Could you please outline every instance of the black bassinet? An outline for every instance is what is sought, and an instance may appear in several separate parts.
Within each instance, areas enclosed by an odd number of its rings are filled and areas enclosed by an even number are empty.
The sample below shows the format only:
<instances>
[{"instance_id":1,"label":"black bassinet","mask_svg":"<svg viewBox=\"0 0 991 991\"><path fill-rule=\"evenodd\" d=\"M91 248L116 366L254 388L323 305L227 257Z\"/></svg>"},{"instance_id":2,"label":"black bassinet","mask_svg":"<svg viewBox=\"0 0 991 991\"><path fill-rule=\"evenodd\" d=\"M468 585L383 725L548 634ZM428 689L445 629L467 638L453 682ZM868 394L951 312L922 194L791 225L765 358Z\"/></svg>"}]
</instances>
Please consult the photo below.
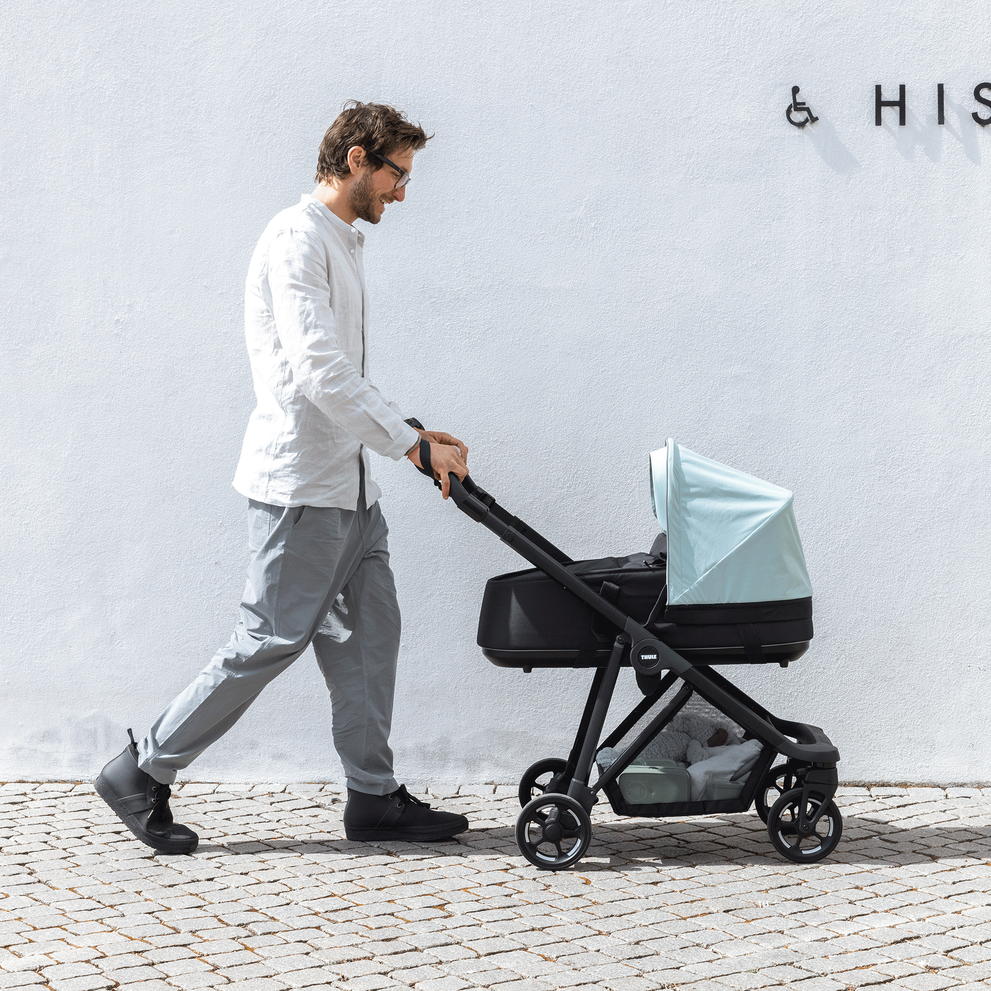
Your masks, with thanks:
<instances>
[{"instance_id":1,"label":"black bassinet","mask_svg":"<svg viewBox=\"0 0 991 991\"><path fill-rule=\"evenodd\" d=\"M657 544L650 553L565 563L565 568L686 659L705 664L776 663L784 666L805 654L813 635L811 597L781 602L734 604L730 606L667 610L666 594L666 555ZM592 667L606 664L619 629L538 568L496 576L487 582L479 617L477 642L490 662L502 667Z\"/></svg>"}]
</instances>

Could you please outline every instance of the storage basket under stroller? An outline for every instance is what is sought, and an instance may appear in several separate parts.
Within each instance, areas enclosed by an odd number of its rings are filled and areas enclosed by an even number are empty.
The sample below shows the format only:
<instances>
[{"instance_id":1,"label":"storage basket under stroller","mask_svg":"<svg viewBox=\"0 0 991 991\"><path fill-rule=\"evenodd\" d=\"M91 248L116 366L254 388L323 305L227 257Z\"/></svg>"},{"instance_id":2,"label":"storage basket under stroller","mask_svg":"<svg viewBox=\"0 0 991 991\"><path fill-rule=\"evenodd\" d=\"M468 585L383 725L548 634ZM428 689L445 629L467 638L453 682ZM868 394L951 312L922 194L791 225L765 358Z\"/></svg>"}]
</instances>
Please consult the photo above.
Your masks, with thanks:
<instances>
[{"instance_id":1,"label":"storage basket under stroller","mask_svg":"<svg viewBox=\"0 0 991 991\"><path fill-rule=\"evenodd\" d=\"M839 841L843 823L834 802L839 754L820 728L775 717L715 670L720 665L775 663L784 667L804 655L813 636L811 587L794 517L790 492L692 453L671 440L651 457L651 496L663 532L648 553L576 562L502 507L468 477L462 485L451 475L452 496L460 509L498 535L536 568L492 578L486 585L478 625L478 642L486 657L501 668L572 667L595 670L570 756L539 760L522 775L517 840L522 853L539 868L568 868L583 856L591 839L590 812L602 791L617 814L655 817L740 812L754 806L766 824L774 848L795 862L813 862L829 854ZM693 696L724 716L739 733L730 746L696 746L704 756L692 763L650 754L682 740L678 720L687 720ZM603 740L602 733L617 678L622 667L632 667L644 699ZM592 768L601 772L590 788Z\"/></svg>"}]
</instances>

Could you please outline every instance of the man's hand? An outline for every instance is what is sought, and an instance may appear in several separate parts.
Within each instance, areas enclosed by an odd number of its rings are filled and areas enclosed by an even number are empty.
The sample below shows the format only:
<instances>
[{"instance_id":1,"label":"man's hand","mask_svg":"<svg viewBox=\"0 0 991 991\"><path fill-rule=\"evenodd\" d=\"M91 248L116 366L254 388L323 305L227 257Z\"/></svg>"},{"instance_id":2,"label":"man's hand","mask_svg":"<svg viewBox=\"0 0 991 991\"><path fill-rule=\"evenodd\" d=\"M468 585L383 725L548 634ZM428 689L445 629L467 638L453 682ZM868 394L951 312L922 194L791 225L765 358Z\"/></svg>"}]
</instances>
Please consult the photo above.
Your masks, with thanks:
<instances>
[{"instance_id":1,"label":"man's hand","mask_svg":"<svg viewBox=\"0 0 991 991\"><path fill-rule=\"evenodd\" d=\"M463 480L469 472L466 462L468 450L464 443L446 432L418 430L422 439L428 441L430 448L430 465L435 477L441 484L443 498L448 500L450 493L450 481L449 476L452 472L459 480ZM407 454L408 459L418 468L423 468L419 454L419 444Z\"/></svg>"},{"instance_id":2,"label":"man's hand","mask_svg":"<svg viewBox=\"0 0 991 991\"><path fill-rule=\"evenodd\" d=\"M420 431L421 437L433 444L437 444L454 446L458 448L462 460L467 463L468 449L464 443L446 432L436 431L425 431Z\"/></svg>"}]
</instances>

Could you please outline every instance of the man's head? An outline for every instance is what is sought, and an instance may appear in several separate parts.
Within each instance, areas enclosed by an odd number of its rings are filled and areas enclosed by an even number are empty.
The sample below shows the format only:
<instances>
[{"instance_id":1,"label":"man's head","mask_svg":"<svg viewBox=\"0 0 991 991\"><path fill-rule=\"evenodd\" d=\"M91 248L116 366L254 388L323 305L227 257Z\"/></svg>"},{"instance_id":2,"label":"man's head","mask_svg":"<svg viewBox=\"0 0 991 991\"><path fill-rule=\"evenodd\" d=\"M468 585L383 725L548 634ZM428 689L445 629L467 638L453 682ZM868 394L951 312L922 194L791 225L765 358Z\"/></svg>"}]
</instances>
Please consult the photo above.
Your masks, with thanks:
<instances>
[{"instance_id":1,"label":"man's head","mask_svg":"<svg viewBox=\"0 0 991 991\"><path fill-rule=\"evenodd\" d=\"M319 184L338 188L346 187L347 204L356 217L374 224L380 220L386 203L403 199L412 164L413 155L424 147L429 138L420 126L409 121L398 111L387 105L350 101L327 131L321 143L315 180Z\"/></svg>"}]
</instances>

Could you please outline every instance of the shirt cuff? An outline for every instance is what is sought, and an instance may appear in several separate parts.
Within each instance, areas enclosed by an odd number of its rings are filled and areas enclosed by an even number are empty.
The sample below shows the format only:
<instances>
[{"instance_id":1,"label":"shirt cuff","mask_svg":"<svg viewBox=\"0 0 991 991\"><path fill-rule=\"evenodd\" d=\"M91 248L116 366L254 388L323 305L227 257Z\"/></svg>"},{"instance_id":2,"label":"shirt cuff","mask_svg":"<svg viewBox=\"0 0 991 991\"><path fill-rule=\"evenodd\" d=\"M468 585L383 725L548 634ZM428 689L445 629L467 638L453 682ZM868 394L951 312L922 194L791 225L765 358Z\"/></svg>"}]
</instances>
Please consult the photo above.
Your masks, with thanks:
<instances>
[{"instance_id":1,"label":"shirt cuff","mask_svg":"<svg viewBox=\"0 0 991 991\"><path fill-rule=\"evenodd\" d=\"M399 454L394 457L394 460L400 460L420 441L420 433L408 424L404 424L407 432L404 432L402 439L405 445Z\"/></svg>"}]
</instances>

